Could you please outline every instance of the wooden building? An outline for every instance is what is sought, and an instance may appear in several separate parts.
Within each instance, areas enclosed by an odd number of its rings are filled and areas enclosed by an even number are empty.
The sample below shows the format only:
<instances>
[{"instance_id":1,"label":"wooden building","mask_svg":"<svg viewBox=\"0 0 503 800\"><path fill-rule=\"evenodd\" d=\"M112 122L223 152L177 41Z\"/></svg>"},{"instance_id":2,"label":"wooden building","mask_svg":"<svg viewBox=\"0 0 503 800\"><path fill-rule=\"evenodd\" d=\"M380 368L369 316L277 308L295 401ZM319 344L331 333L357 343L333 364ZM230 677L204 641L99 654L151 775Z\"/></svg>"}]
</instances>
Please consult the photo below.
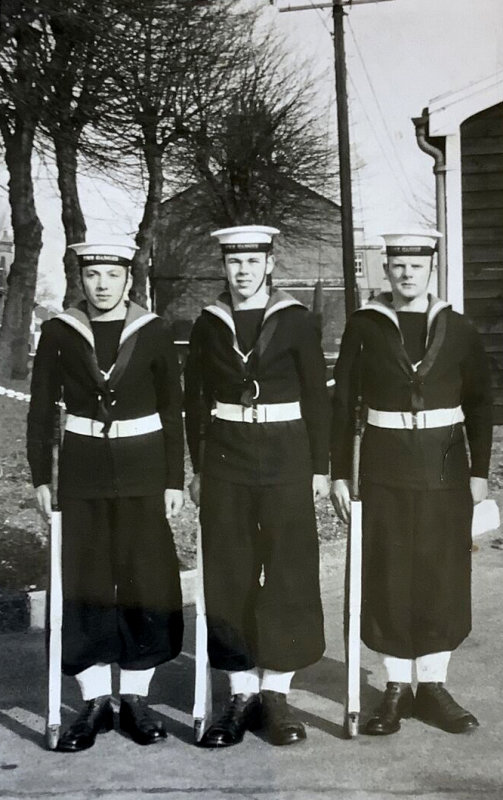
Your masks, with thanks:
<instances>
[{"instance_id":1,"label":"wooden building","mask_svg":"<svg viewBox=\"0 0 503 800\"><path fill-rule=\"evenodd\" d=\"M495 422L503 424L503 71L456 92L430 100L427 110L429 139L444 153L444 175L447 259L447 299L456 310L463 311L471 319L482 335L485 347L491 360L495 403Z\"/></svg>"}]
</instances>

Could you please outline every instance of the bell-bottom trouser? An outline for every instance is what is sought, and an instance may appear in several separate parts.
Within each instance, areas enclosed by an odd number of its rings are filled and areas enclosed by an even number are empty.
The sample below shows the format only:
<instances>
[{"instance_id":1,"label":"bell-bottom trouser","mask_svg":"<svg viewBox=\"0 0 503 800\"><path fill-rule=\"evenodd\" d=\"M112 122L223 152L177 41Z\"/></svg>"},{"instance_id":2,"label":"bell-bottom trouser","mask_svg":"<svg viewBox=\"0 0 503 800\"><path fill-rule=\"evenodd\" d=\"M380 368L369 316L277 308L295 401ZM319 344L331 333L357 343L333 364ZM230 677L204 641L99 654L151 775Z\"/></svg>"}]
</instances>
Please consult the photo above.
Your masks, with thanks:
<instances>
[{"instance_id":1,"label":"bell-bottom trouser","mask_svg":"<svg viewBox=\"0 0 503 800\"><path fill-rule=\"evenodd\" d=\"M471 630L471 526L473 503L469 487L427 491L385 486L368 482L362 486L363 526L362 625L362 639L369 648L386 655L409 659L456 649Z\"/></svg>"},{"instance_id":2,"label":"bell-bottom trouser","mask_svg":"<svg viewBox=\"0 0 503 800\"><path fill-rule=\"evenodd\" d=\"M176 657L181 649L183 630L182 603L178 562L171 531L165 516L164 496L84 499L78 498L62 498L63 627L62 632L63 670L66 674L75 675L94 665L116 663L125 670L145 670Z\"/></svg>"},{"instance_id":3,"label":"bell-bottom trouser","mask_svg":"<svg viewBox=\"0 0 503 800\"><path fill-rule=\"evenodd\" d=\"M212 667L230 671L244 671L256 667L283 672L294 671L317 661L324 652L323 616L320 596L319 573L319 552L311 480L282 485L255 486L236 484L203 475L202 483L201 515L205 597L208 626L208 650Z\"/></svg>"}]
</instances>

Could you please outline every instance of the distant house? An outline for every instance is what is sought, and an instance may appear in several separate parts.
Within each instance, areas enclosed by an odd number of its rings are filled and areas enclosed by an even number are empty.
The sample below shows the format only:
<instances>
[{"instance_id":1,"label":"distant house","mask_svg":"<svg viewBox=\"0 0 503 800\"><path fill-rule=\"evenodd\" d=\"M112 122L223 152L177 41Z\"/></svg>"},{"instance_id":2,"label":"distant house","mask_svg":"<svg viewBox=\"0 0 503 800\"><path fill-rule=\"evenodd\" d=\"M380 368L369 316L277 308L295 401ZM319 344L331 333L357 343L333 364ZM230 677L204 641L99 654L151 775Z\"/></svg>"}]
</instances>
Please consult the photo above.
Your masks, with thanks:
<instances>
[{"instance_id":1,"label":"distant house","mask_svg":"<svg viewBox=\"0 0 503 800\"><path fill-rule=\"evenodd\" d=\"M164 202L153 249L152 268L150 277L154 310L172 322L176 338L186 340L201 308L213 299L224 287L220 248L208 234L216 226L197 221L197 208L201 198L200 187L196 185ZM343 269L342 265L341 212L338 204L297 183L296 190L306 216L306 230L303 235L287 232L277 237L274 247L276 265L273 276L274 285L287 290L312 309L316 284L322 283L322 324L324 349L329 354L337 351L345 324ZM358 283L365 297L369 291L369 276L373 279L375 268L376 248L368 248L360 236L356 262ZM377 257L381 268L380 247Z\"/></svg>"},{"instance_id":2,"label":"distant house","mask_svg":"<svg viewBox=\"0 0 503 800\"><path fill-rule=\"evenodd\" d=\"M0 320L1 322L7 289L7 280L13 258L13 243L12 238L8 229L0 229Z\"/></svg>"},{"instance_id":3,"label":"distant house","mask_svg":"<svg viewBox=\"0 0 503 800\"><path fill-rule=\"evenodd\" d=\"M431 100L424 113L427 117L429 140L443 152L445 163L446 226L447 262L447 299L455 309L466 313L481 333L492 364L493 384L495 403L495 422L503 424L503 70L486 79L472 84L460 90Z\"/></svg>"},{"instance_id":4,"label":"distant house","mask_svg":"<svg viewBox=\"0 0 503 800\"><path fill-rule=\"evenodd\" d=\"M360 300L362 303L382 291L389 290L389 283L384 272L384 267L386 260L382 244L368 244L364 235L364 229L360 227L355 227L354 232L355 270L356 279Z\"/></svg>"},{"instance_id":5,"label":"distant house","mask_svg":"<svg viewBox=\"0 0 503 800\"><path fill-rule=\"evenodd\" d=\"M34 355L36 351L40 337L42 323L60 313L60 310L52 306L39 305L34 306L30 328L30 355Z\"/></svg>"}]
</instances>

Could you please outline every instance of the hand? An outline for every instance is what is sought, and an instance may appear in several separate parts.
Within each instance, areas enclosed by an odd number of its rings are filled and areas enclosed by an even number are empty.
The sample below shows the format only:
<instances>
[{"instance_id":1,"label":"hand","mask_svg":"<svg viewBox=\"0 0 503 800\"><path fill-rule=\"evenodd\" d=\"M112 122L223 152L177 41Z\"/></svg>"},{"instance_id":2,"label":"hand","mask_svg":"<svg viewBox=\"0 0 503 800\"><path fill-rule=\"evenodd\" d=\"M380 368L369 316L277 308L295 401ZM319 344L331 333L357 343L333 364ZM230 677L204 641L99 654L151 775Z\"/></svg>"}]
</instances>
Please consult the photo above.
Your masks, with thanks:
<instances>
[{"instance_id":1,"label":"hand","mask_svg":"<svg viewBox=\"0 0 503 800\"><path fill-rule=\"evenodd\" d=\"M201 478L200 474L195 474L192 479L189 485L189 492L191 499L198 508L200 504L201 484Z\"/></svg>"},{"instance_id":2,"label":"hand","mask_svg":"<svg viewBox=\"0 0 503 800\"><path fill-rule=\"evenodd\" d=\"M164 494L166 519L170 519L176 517L181 510L184 504L184 500L183 491L178 489L166 489Z\"/></svg>"},{"instance_id":3,"label":"hand","mask_svg":"<svg viewBox=\"0 0 503 800\"><path fill-rule=\"evenodd\" d=\"M338 479L333 481L331 486L330 495L333 505L337 515L344 523L348 524L350 519L350 482L345 479Z\"/></svg>"},{"instance_id":4,"label":"hand","mask_svg":"<svg viewBox=\"0 0 503 800\"><path fill-rule=\"evenodd\" d=\"M40 513L48 520L50 520L51 514L51 486L42 484L36 487L35 491L36 499Z\"/></svg>"},{"instance_id":5,"label":"hand","mask_svg":"<svg viewBox=\"0 0 503 800\"><path fill-rule=\"evenodd\" d=\"M470 488L474 505L480 503L488 497L488 483L487 479L479 477L470 477Z\"/></svg>"},{"instance_id":6,"label":"hand","mask_svg":"<svg viewBox=\"0 0 503 800\"><path fill-rule=\"evenodd\" d=\"M315 503L317 500L326 498L329 494L329 484L327 476L320 474L314 474L312 481L313 499Z\"/></svg>"}]
</instances>

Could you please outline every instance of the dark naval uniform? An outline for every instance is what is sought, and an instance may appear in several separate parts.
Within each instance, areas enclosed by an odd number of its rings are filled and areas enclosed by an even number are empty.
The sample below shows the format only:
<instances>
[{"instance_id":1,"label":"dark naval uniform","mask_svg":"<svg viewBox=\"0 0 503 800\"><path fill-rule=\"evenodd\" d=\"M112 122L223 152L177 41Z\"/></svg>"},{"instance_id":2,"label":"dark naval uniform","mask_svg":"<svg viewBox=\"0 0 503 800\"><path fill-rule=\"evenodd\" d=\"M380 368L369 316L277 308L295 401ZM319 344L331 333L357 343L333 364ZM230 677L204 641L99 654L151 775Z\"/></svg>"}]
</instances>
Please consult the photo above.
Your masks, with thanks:
<instances>
[{"instance_id":1,"label":"dark naval uniform","mask_svg":"<svg viewBox=\"0 0 503 800\"><path fill-rule=\"evenodd\" d=\"M209 634L209 656L213 667L229 670L246 670L255 666L281 671L296 670L320 659L324 649L323 624L319 584L318 544L312 493L312 474L325 474L328 468L328 403L320 338L311 312L285 292L273 289L250 350L243 352L241 332L246 340L246 331L237 319L242 312L233 313L229 294L222 294L215 304L204 309L193 329L185 374L187 438L195 472L202 472L201 518L203 546L205 595ZM281 406L284 417L273 416ZM201 462L201 443L205 444Z\"/></svg>"},{"instance_id":2,"label":"dark naval uniform","mask_svg":"<svg viewBox=\"0 0 503 800\"><path fill-rule=\"evenodd\" d=\"M63 672L75 676L93 664L117 662L123 669L144 670L177 656L181 648L183 623L178 564L170 528L165 516L164 489L183 489L183 447L182 402L176 353L161 319L130 302L125 321L90 323L84 307L68 310L44 324L34 364L28 427L28 456L35 486L51 483L51 445L55 404L62 396L66 407L66 426L60 462L59 493L63 524Z\"/></svg>"},{"instance_id":3,"label":"dark naval uniform","mask_svg":"<svg viewBox=\"0 0 503 800\"><path fill-rule=\"evenodd\" d=\"M478 334L468 321L444 302L430 296L428 312L424 317L425 339L421 353L417 347L417 313L396 314L389 295L383 294L353 314L344 335L335 372L336 384L333 409L332 478L350 478L354 399L361 392L368 414L361 450L361 493L363 504L363 579L362 640L373 650L403 659L455 649L471 630L471 525L473 506L469 482L470 476L487 477L492 437L489 365ZM466 453L465 432L470 452L470 464Z\"/></svg>"}]
</instances>

